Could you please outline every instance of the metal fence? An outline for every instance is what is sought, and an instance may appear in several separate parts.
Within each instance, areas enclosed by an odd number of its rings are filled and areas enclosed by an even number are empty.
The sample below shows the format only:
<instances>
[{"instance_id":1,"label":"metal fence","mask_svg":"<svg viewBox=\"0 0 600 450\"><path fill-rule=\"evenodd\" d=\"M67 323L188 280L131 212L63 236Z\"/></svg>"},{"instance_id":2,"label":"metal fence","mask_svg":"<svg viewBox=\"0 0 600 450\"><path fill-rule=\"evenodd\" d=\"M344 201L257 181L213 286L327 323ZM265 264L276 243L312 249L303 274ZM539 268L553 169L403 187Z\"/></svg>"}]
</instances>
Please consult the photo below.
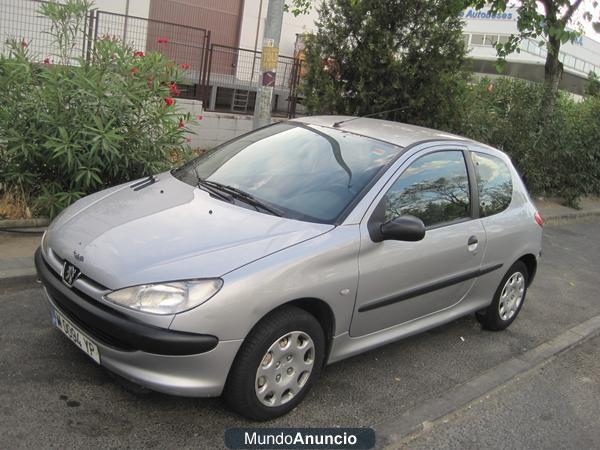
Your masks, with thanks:
<instances>
[{"instance_id":1,"label":"metal fence","mask_svg":"<svg viewBox=\"0 0 600 450\"><path fill-rule=\"evenodd\" d=\"M80 34L75 38L73 51L68 61L59 61L57 56L58 50L51 35L51 21L39 13L43 0L0 0L0 53L7 53L7 39L13 39L26 45L34 61L41 62L47 58L58 64L77 64L80 58L90 58L96 40L104 38L118 39L136 50L161 52L176 63L185 67L185 81L181 87L182 97L203 99L205 109L222 110L238 113L249 113L253 111L257 91L261 83L261 52L211 43L211 34L210 30L168 22L96 10L91 11L80 28ZM295 102L298 79L298 61L293 57L279 56L274 89L274 111L284 115L294 110L289 102Z\"/></svg>"},{"instance_id":2,"label":"metal fence","mask_svg":"<svg viewBox=\"0 0 600 450\"><path fill-rule=\"evenodd\" d=\"M31 57L34 61L41 62L47 58L55 60L58 50L50 34L52 22L46 17L40 14L39 10L45 2L37 0L0 0L0 53L7 53L9 49L8 42L13 40L27 48ZM75 63L75 58L84 56L86 41L85 32L83 31L75 37L71 63Z\"/></svg>"},{"instance_id":3,"label":"metal fence","mask_svg":"<svg viewBox=\"0 0 600 450\"><path fill-rule=\"evenodd\" d=\"M259 84L261 73L261 52L251 50L220 45L216 44L212 44L210 49L209 64L209 82L224 86L244 88L245 87L252 87L256 88ZM293 70L295 62L294 58L280 55L278 60L277 73L274 89L289 89L293 76Z\"/></svg>"},{"instance_id":4,"label":"metal fence","mask_svg":"<svg viewBox=\"0 0 600 450\"><path fill-rule=\"evenodd\" d=\"M261 52L245 49L214 44L212 44L209 52L208 75L207 84L211 86L212 93L208 108L213 109L226 109L229 105L229 111L243 113L253 110L255 95L261 83ZM287 104L283 104L289 101L290 93L295 87L298 61L294 58L280 55L278 59L277 71L274 87L274 112L282 112L287 111Z\"/></svg>"},{"instance_id":5,"label":"metal fence","mask_svg":"<svg viewBox=\"0 0 600 450\"><path fill-rule=\"evenodd\" d=\"M92 39L94 41L99 38L116 38L137 50L144 51L154 51L162 53L179 65L185 67L185 84L192 88L182 92L185 96L203 99L206 94L206 72L208 51L210 44L210 31L200 28L126 15L101 11L95 11L94 16L90 23L93 28Z\"/></svg>"}]
</instances>

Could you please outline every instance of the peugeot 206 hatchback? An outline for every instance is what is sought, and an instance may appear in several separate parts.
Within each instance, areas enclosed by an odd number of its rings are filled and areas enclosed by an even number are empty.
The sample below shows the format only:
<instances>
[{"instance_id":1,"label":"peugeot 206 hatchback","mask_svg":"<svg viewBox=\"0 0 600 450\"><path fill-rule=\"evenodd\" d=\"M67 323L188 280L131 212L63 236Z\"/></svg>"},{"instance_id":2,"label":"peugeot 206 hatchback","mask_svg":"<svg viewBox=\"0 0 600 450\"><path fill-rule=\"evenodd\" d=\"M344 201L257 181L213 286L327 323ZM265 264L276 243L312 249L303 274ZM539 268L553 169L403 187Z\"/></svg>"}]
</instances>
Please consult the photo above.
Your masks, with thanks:
<instances>
[{"instance_id":1,"label":"peugeot 206 hatchback","mask_svg":"<svg viewBox=\"0 0 600 450\"><path fill-rule=\"evenodd\" d=\"M223 396L234 410L252 419L265 420L284 414L299 403L315 383L324 365L474 313L485 329L502 330L517 318L534 275L541 250L542 222L508 156L493 148L453 135L399 123L362 118L323 115L271 125L236 138L174 170L104 190L79 200L56 218L44 236L34 259L50 305L54 324L97 363L139 385L170 394L189 396Z\"/></svg>"}]
</instances>

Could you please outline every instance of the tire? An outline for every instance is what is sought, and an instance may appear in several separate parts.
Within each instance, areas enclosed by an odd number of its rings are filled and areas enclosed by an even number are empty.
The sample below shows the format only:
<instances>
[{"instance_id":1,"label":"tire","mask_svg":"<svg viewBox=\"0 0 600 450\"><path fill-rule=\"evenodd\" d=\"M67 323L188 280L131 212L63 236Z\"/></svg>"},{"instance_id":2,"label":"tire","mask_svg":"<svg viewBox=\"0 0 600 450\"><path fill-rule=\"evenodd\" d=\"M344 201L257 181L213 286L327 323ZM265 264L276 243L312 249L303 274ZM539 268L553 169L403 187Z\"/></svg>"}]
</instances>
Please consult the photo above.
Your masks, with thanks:
<instances>
[{"instance_id":1,"label":"tire","mask_svg":"<svg viewBox=\"0 0 600 450\"><path fill-rule=\"evenodd\" d=\"M271 313L262 319L252 330L241 347L230 371L224 393L224 398L229 407L240 415L253 420L262 421L273 419L289 412L302 401L318 378L324 364L325 350L325 334L318 321L310 314L304 310L293 306L286 306Z\"/></svg>"},{"instance_id":2,"label":"tire","mask_svg":"<svg viewBox=\"0 0 600 450\"><path fill-rule=\"evenodd\" d=\"M525 300L529 276L526 265L522 261L518 261L511 266L501 281L494 295L492 303L484 310L476 313L476 318L481 324L483 328L493 331L500 331L505 329L515 320L519 313ZM516 295L512 297L511 288ZM508 283L510 279L512 283Z\"/></svg>"}]
</instances>

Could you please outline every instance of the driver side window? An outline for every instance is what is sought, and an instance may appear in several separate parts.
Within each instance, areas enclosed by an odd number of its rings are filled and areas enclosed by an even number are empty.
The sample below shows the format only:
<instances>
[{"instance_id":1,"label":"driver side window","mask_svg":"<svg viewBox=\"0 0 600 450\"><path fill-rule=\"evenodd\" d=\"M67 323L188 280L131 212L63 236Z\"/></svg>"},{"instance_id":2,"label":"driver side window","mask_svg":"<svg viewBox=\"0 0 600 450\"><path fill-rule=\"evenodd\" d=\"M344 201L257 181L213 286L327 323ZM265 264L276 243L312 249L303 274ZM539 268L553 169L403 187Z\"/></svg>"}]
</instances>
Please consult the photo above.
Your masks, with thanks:
<instances>
[{"instance_id":1,"label":"driver side window","mask_svg":"<svg viewBox=\"0 0 600 450\"><path fill-rule=\"evenodd\" d=\"M428 154L414 161L399 177L386 194L386 203L385 220L389 221L403 215L412 215L421 219L427 227L443 223L451 222L470 217L470 196L469 183L466 165L462 151L441 151Z\"/></svg>"}]
</instances>

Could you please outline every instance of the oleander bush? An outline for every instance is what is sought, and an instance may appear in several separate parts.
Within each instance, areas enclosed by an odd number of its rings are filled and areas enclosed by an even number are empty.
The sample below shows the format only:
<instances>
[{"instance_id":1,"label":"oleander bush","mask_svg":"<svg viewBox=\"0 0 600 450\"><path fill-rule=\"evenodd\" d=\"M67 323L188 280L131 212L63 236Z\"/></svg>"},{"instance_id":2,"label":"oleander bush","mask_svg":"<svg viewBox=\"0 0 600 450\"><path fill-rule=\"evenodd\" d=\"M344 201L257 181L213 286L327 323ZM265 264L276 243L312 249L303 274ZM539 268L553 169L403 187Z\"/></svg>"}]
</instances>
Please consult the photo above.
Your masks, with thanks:
<instances>
[{"instance_id":1,"label":"oleander bush","mask_svg":"<svg viewBox=\"0 0 600 450\"><path fill-rule=\"evenodd\" d=\"M166 169L189 154L185 125L191 118L176 112L177 85L183 70L159 53L144 54L109 36L98 39L88 59L72 58L74 40L86 31L79 28L91 5L87 0L68 0L65 4L51 3L41 7L40 13L47 16L53 23L51 32L59 52L36 64L29 50L29 43L24 41L8 42L9 54L0 56L0 189L0 197L13 199L13 204L26 204L33 214L53 216L80 197L109 186Z\"/></svg>"}]
</instances>

